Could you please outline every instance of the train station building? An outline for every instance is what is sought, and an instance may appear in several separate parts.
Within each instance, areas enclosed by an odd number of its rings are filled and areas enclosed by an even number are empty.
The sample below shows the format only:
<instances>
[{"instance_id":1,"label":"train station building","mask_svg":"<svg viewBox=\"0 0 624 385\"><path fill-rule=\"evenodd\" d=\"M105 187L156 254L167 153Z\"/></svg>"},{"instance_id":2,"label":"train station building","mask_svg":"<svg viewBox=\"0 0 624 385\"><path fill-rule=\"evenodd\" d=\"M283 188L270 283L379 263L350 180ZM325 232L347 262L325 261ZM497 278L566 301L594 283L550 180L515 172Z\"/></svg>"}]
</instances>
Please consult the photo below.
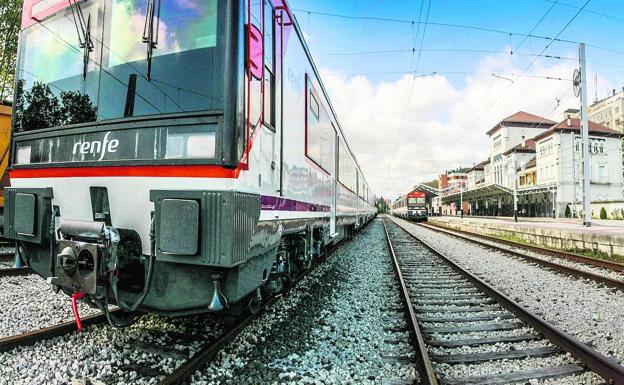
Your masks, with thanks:
<instances>
[{"instance_id":1,"label":"train station building","mask_svg":"<svg viewBox=\"0 0 624 385\"><path fill-rule=\"evenodd\" d=\"M466 188L439 190L438 197L433 200L441 207L433 210L434 214L458 215L461 201L465 215L500 216L514 216L514 194L518 200L518 216L551 217L578 216L582 207L582 169L581 165L582 145L579 118L565 117L560 123L529 113L521 111L504 119L487 131L489 146L489 157L466 171ZM622 163L622 143L623 133L594 122L590 122L590 189L593 215L597 216L604 207L609 218L624 218L624 185Z\"/></svg>"}]
</instances>

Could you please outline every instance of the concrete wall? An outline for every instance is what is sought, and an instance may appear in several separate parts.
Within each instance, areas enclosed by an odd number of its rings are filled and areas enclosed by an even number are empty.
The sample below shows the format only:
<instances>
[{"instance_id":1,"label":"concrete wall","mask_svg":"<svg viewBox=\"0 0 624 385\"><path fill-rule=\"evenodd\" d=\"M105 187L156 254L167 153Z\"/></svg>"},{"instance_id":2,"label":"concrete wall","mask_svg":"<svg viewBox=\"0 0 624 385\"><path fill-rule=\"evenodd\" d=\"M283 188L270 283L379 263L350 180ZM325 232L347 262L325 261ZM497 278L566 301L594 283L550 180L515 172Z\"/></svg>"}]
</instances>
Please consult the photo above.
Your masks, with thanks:
<instances>
[{"instance_id":1,"label":"concrete wall","mask_svg":"<svg viewBox=\"0 0 624 385\"><path fill-rule=\"evenodd\" d=\"M471 220L465 218L461 221L456 219L451 218L429 217L430 223L444 226L453 229L457 229L484 235L515 237L539 246L563 249L599 250L610 255L615 254L624 255L624 237L611 236L607 235L600 235L588 232L584 233L553 228L545 228L519 224L511 225L494 221Z\"/></svg>"}]
</instances>

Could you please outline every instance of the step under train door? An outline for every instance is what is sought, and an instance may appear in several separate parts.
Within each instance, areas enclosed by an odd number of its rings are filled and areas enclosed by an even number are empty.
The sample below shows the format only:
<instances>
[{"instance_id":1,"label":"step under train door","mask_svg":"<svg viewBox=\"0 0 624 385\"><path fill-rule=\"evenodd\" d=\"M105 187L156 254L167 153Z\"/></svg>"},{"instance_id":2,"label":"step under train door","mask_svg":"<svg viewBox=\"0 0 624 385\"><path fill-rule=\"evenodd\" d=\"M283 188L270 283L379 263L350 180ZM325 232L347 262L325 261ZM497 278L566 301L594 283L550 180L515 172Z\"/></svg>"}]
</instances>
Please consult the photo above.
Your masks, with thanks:
<instances>
[{"instance_id":1,"label":"step under train door","mask_svg":"<svg viewBox=\"0 0 624 385\"><path fill-rule=\"evenodd\" d=\"M339 139L335 129L332 122L332 127L334 130L334 138L335 136L334 145L334 154L335 162L334 173L332 183L332 200L331 204L330 225L330 234L333 239L337 234L337 213L338 191L338 185L339 159L339 154L338 149L339 143Z\"/></svg>"}]
</instances>

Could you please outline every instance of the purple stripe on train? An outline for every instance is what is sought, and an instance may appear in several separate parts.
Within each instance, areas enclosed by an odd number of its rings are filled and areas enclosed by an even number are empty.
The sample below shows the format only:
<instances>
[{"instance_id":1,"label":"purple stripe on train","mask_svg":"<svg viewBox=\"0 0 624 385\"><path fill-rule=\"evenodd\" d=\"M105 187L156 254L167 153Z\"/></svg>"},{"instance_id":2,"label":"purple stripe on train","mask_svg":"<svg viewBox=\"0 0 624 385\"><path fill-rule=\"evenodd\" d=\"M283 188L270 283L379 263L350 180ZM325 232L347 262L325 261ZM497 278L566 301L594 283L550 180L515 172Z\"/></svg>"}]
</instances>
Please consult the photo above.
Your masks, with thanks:
<instances>
[{"instance_id":1,"label":"purple stripe on train","mask_svg":"<svg viewBox=\"0 0 624 385\"><path fill-rule=\"evenodd\" d=\"M261 209L264 210L295 211L324 212L329 212L331 207L323 205L305 202L284 198L280 197L270 196L266 196L262 195L261 198Z\"/></svg>"}]
</instances>

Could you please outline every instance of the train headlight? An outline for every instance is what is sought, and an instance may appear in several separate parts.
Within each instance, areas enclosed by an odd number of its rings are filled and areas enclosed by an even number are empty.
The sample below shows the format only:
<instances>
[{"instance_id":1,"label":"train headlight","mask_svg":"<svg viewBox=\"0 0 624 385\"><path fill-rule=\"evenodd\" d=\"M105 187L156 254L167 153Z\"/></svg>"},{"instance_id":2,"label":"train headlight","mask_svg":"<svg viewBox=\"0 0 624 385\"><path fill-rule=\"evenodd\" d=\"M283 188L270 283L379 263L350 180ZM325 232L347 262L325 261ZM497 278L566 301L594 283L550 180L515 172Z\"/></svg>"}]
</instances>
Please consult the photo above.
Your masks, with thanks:
<instances>
[{"instance_id":1,"label":"train headlight","mask_svg":"<svg viewBox=\"0 0 624 385\"><path fill-rule=\"evenodd\" d=\"M186 147L187 151L187 158L214 158L215 156L216 139L214 134L204 134L190 135L187 139Z\"/></svg>"},{"instance_id":2,"label":"train headlight","mask_svg":"<svg viewBox=\"0 0 624 385\"><path fill-rule=\"evenodd\" d=\"M195 132L193 133L174 133L167 136L166 158L170 159L191 158L214 158L216 151L216 133L207 133Z\"/></svg>"},{"instance_id":3,"label":"train headlight","mask_svg":"<svg viewBox=\"0 0 624 385\"><path fill-rule=\"evenodd\" d=\"M17 148L16 155L16 163L19 164L30 164L31 162L31 153L32 147L30 146L20 146Z\"/></svg>"}]
</instances>

